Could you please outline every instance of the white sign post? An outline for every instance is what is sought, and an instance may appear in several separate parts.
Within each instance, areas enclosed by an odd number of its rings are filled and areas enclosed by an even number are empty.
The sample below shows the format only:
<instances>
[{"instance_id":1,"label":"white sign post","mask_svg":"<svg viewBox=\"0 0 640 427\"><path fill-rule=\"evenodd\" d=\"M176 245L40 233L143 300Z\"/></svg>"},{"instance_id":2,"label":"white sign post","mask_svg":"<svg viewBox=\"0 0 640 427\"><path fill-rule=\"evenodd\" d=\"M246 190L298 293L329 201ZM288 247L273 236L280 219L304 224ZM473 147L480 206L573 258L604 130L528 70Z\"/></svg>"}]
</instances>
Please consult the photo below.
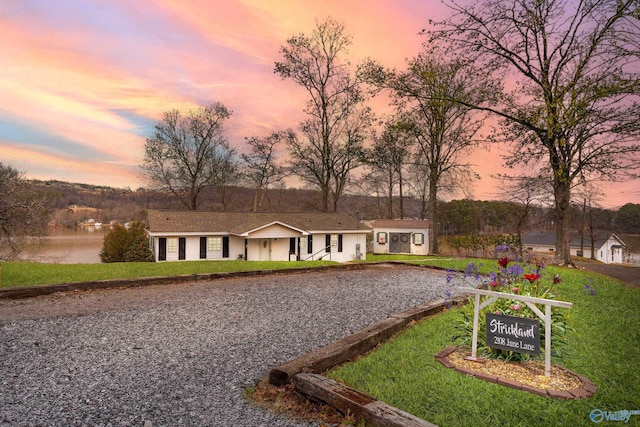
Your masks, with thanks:
<instances>
[{"instance_id":1,"label":"white sign post","mask_svg":"<svg viewBox=\"0 0 640 427\"><path fill-rule=\"evenodd\" d=\"M477 343L479 316L480 310L500 298L504 298L523 302L532 309L537 316L545 322L545 375L549 377L551 364L550 360L551 346L551 307L554 306L565 308L572 308L573 304L569 302L538 298L527 296L485 290L481 289L469 288L464 287L459 289L475 294L475 301L473 331L472 348L472 354L469 360L477 360ZM545 304L544 314L535 304ZM480 295L482 295L490 297L481 303Z\"/></svg>"}]
</instances>

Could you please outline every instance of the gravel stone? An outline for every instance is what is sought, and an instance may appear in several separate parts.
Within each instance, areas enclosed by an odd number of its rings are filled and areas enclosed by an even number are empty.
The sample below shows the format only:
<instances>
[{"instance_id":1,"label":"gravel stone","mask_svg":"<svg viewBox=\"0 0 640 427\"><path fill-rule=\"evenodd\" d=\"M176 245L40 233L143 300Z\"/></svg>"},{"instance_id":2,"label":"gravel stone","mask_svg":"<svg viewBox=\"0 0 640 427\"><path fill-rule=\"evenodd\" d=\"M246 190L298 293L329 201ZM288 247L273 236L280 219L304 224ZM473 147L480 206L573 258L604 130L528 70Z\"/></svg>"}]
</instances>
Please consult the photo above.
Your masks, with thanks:
<instances>
[{"instance_id":1,"label":"gravel stone","mask_svg":"<svg viewBox=\"0 0 640 427\"><path fill-rule=\"evenodd\" d=\"M147 287L58 294L24 300L0 300L0 426L267 426L298 427L319 425L291 419L265 411L246 400L245 390L267 374L269 369L363 328L392 314L443 296L446 288L457 294L455 283L447 284L446 273L427 269L382 265L354 271L337 271L260 276Z\"/></svg>"}]
</instances>

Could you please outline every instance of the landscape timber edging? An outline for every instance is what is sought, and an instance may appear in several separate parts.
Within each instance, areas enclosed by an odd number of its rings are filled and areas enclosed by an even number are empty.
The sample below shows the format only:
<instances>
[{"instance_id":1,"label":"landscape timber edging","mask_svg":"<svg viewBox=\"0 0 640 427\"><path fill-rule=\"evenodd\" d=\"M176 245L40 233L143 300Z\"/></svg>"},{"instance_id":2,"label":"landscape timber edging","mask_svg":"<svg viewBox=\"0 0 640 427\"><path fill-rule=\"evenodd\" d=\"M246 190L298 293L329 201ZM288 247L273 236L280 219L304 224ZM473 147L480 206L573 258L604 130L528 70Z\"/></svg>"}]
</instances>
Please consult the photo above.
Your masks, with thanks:
<instances>
[{"instance_id":1,"label":"landscape timber edging","mask_svg":"<svg viewBox=\"0 0 640 427\"><path fill-rule=\"evenodd\" d=\"M464 294L447 301L443 299L434 300L422 305L414 307L392 315L363 329L309 353L300 356L270 370L268 377L270 384L280 386L290 383L294 376L299 373L311 373L320 374L369 351L406 328L410 323L441 311L449 304L456 305L465 303L470 295Z\"/></svg>"},{"instance_id":2,"label":"landscape timber edging","mask_svg":"<svg viewBox=\"0 0 640 427\"><path fill-rule=\"evenodd\" d=\"M279 386L291 383L297 392L313 400L325 402L343 413L351 413L359 419L365 419L370 427L438 427L433 424L400 410L372 397L325 377L320 374L371 350L407 327L410 323L440 312L450 305L465 305L471 294L462 294L448 301L440 299L393 314L387 318L357 332L270 370L268 377L269 384Z\"/></svg>"},{"instance_id":3,"label":"landscape timber edging","mask_svg":"<svg viewBox=\"0 0 640 427\"><path fill-rule=\"evenodd\" d=\"M191 274L175 276L163 276L123 279L111 279L81 282L75 282L56 284L0 288L0 299L18 299L36 297L61 292L84 291L90 290L139 287L157 285L164 285L196 281L221 279L239 277L248 277L273 274L291 274L311 272L320 272L330 270L350 270L363 269L370 265L379 263L366 263L362 262L315 267L303 267L287 269L242 271L236 272L226 272Z\"/></svg>"},{"instance_id":4,"label":"landscape timber edging","mask_svg":"<svg viewBox=\"0 0 640 427\"><path fill-rule=\"evenodd\" d=\"M298 392L317 400L325 402L345 414L349 413L357 419L363 419L367 422L367 426L378 427L438 427L433 424L398 409L342 384L318 374L302 373L296 375L291 381Z\"/></svg>"},{"instance_id":5,"label":"landscape timber edging","mask_svg":"<svg viewBox=\"0 0 640 427\"><path fill-rule=\"evenodd\" d=\"M512 388L532 393L540 396L568 400L588 398L597 392L597 386L587 378L558 365L552 365L571 375L576 377L583 383L582 387L578 389L565 391L553 390L547 390L525 384L518 381L474 371L456 366L447 359L449 355L458 349L458 346L449 346L438 352L434 355L437 361L447 368L453 369L460 373L472 376L479 379Z\"/></svg>"}]
</instances>

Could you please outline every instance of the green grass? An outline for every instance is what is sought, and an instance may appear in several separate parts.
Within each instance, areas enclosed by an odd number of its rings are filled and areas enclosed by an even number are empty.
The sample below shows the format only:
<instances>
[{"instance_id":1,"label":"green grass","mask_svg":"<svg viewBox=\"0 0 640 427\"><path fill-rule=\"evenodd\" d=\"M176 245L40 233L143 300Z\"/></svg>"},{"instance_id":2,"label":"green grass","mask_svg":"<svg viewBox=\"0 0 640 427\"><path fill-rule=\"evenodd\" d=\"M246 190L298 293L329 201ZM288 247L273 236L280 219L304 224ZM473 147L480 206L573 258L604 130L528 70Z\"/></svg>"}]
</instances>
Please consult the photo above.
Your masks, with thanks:
<instances>
[{"instance_id":1,"label":"green grass","mask_svg":"<svg viewBox=\"0 0 640 427\"><path fill-rule=\"evenodd\" d=\"M640 353L637 347L640 342L640 289L631 288L605 276L577 270L549 268L553 274L560 272L563 282L557 286L559 299L574 302L574 307L567 312L574 330L569 336L569 347L566 356L551 361L590 378L598 387L598 392L589 399L565 401L546 398L490 383L460 374L439 364L432 355L451 344L454 320L459 314L455 308L421 322L366 356L330 372L329 376L412 414L441 426L478 426L482 425L529 426L586 426L593 425L589 418L590 411L597 408L607 411L630 410L640 409ZM633 415L628 425L640 425L640 415ZM585 283L597 291L592 297L584 289ZM611 425L616 423L606 421L602 424Z\"/></svg>"},{"instance_id":2,"label":"green grass","mask_svg":"<svg viewBox=\"0 0 640 427\"><path fill-rule=\"evenodd\" d=\"M210 273L267 270L313 267L335 264L335 262L323 261L277 262L242 261L235 260L231 261L195 261L156 263L59 264L54 264L27 262L0 262L0 287L12 287L67 283L101 280L166 276L173 276Z\"/></svg>"},{"instance_id":3,"label":"green grass","mask_svg":"<svg viewBox=\"0 0 640 427\"><path fill-rule=\"evenodd\" d=\"M184 275L223 272L269 270L323 266L336 263L329 261L270 262L230 260L232 261L196 261L152 263L62 264L24 262L0 262L0 288L5 287L31 286L101 280ZM368 254L367 261L402 260L413 262L435 262L436 257L397 255L372 255Z\"/></svg>"}]
</instances>

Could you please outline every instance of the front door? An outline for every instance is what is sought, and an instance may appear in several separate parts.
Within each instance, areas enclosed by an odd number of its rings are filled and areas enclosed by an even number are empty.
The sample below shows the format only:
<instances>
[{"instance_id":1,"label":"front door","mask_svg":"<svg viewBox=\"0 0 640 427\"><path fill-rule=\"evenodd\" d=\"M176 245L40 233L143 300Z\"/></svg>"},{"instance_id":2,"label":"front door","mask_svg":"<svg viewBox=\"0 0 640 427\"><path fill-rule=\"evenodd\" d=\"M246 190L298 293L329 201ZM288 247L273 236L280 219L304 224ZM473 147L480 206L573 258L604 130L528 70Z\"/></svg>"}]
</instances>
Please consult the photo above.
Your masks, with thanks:
<instances>
[{"instance_id":1,"label":"front door","mask_svg":"<svg viewBox=\"0 0 640 427\"><path fill-rule=\"evenodd\" d=\"M271 259L271 240L269 239L262 239L260 242L260 260L263 261L270 261Z\"/></svg>"}]
</instances>

